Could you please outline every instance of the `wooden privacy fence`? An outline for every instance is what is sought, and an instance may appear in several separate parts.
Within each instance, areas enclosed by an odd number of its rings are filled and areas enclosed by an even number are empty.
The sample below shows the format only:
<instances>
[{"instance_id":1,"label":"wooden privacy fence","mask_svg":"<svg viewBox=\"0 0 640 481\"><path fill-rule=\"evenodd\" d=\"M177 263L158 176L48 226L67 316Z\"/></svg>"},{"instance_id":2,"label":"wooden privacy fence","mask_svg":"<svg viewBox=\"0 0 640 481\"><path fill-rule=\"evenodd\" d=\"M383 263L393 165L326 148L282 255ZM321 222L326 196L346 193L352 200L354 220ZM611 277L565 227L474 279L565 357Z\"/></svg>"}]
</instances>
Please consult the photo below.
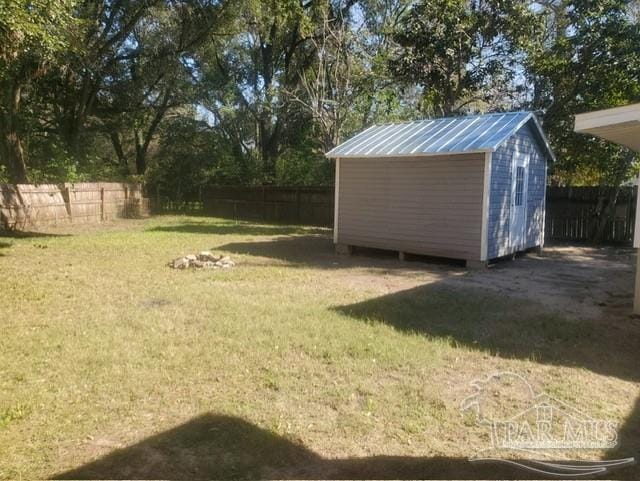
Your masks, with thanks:
<instances>
[{"instance_id":1,"label":"wooden privacy fence","mask_svg":"<svg viewBox=\"0 0 640 481\"><path fill-rule=\"evenodd\" d=\"M144 196L140 184L114 183L101 183L29 184L0 184L0 228L8 230L25 230L53 224L70 223L92 223L115 218L137 217L147 215L149 211L149 202Z\"/></svg>"},{"instance_id":2,"label":"wooden privacy fence","mask_svg":"<svg viewBox=\"0 0 640 481\"><path fill-rule=\"evenodd\" d=\"M286 222L324 226L332 226L334 210L334 187L294 187L255 186L251 187L210 187L203 194L203 214L235 219ZM597 187L547 187L545 234L546 241L562 241L589 242L598 225L597 209L602 190ZM606 227L602 241L606 243L632 243L635 220L635 206L637 191L636 187L623 187L617 199L614 218ZM185 212L191 209L199 210L200 206L198 202L184 202L179 204Z\"/></svg>"},{"instance_id":3,"label":"wooden privacy fence","mask_svg":"<svg viewBox=\"0 0 640 481\"><path fill-rule=\"evenodd\" d=\"M333 225L334 205L334 192L333 187L299 187L251 186L249 187L213 187L206 190L203 195L203 209L205 214L235 219L267 221L274 222L286 222L322 226L329 226Z\"/></svg>"},{"instance_id":4,"label":"wooden privacy fence","mask_svg":"<svg viewBox=\"0 0 640 481\"><path fill-rule=\"evenodd\" d=\"M545 240L552 240L586 242L592 240L593 235L597 228L599 220L597 215L599 200L603 192L599 187L548 187L546 201ZM607 223L602 240L603 243L627 244L632 242L634 233L637 187L626 186L621 188L615 207L615 213L613 219Z\"/></svg>"},{"instance_id":5,"label":"wooden privacy fence","mask_svg":"<svg viewBox=\"0 0 640 481\"><path fill-rule=\"evenodd\" d=\"M24 230L59 223L89 223L116 218L137 217L149 214L149 201L144 197L140 184L114 183L66 183L62 184L0 184L0 229ZM267 186L230 187L216 186L207 189L203 194L203 202L161 204L155 207L162 212L170 208L196 212L202 210L204 214L235 219L294 223L332 227L334 210L334 190L332 186L320 187L289 187ZM596 214L601 191L599 187L547 187L545 240L552 240L585 242L590 240L597 226L598 218ZM614 219L607 224L602 241L608 243L631 243L633 239L637 187L622 187L616 203Z\"/></svg>"}]
</instances>

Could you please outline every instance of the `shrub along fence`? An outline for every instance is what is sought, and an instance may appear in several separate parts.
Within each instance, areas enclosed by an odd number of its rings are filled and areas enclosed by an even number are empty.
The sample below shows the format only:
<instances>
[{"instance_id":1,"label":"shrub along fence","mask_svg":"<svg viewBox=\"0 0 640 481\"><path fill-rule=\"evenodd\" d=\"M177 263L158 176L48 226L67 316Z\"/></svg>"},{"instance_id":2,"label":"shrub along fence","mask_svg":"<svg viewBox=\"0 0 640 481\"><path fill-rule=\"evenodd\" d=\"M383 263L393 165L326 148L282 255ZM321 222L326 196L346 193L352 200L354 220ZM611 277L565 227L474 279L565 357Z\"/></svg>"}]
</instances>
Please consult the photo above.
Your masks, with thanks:
<instances>
[{"instance_id":1,"label":"shrub along fence","mask_svg":"<svg viewBox=\"0 0 640 481\"><path fill-rule=\"evenodd\" d=\"M274 222L295 223L322 226L332 226L334 211L334 191L332 186L326 187L289 187L267 186L250 186L248 187L213 187L206 190L203 194L203 210L204 214L235 219Z\"/></svg>"},{"instance_id":2,"label":"shrub along fence","mask_svg":"<svg viewBox=\"0 0 640 481\"><path fill-rule=\"evenodd\" d=\"M64 184L0 184L0 229L11 230L26 230L54 224L73 223L93 223L111 219L145 216L149 214L149 202L143 195L140 184L114 183L66 183Z\"/></svg>"},{"instance_id":3,"label":"shrub along fence","mask_svg":"<svg viewBox=\"0 0 640 481\"><path fill-rule=\"evenodd\" d=\"M592 240L597 229L602 215L607 209L609 187L548 187L546 201L545 236L546 240L587 242ZM637 187L633 186L623 186L620 191L613 212L612 218L606 223L602 237L601 242L612 244L632 244L635 222Z\"/></svg>"}]
</instances>

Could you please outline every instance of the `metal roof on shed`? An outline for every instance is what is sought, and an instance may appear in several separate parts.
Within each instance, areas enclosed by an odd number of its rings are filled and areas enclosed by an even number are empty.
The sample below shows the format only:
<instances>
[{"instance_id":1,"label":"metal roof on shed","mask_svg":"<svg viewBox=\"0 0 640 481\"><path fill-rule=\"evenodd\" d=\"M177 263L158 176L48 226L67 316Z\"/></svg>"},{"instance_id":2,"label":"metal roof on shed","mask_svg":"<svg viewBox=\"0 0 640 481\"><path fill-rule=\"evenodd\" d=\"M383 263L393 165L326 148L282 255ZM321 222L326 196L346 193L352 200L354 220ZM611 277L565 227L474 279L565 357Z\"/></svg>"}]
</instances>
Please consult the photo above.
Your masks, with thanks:
<instances>
[{"instance_id":1,"label":"metal roof on shed","mask_svg":"<svg viewBox=\"0 0 640 481\"><path fill-rule=\"evenodd\" d=\"M500 145L527 123L531 121L550 159L555 160L547 140L534 114L530 112L510 112L459 117L453 117L373 126L334 148L325 155L331 158L413 156L495 151Z\"/></svg>"}]
</instances>

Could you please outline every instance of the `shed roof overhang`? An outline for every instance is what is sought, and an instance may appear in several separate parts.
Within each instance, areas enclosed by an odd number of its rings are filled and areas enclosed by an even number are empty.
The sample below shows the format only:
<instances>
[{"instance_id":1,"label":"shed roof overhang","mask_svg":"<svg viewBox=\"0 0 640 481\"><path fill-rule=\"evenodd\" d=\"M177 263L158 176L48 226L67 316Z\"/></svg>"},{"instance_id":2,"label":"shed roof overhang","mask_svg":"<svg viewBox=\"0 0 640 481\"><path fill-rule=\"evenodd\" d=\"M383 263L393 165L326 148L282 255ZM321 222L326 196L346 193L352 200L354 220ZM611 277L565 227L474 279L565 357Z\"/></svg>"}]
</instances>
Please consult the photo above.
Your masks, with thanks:
<instances>
[{"instance_id":1,"label":"shed roof overhang","mask_svg":"<svg viewBox=\"0 0 640 481\"><path fill-rule=\"evenodd\" d=\"M575 131L579 133L590 134L627 147L640 153L640 103L630 105L575 115Z\"/></svg>"},{"instance_id":2,"label":"shed roof overhang","mask_svg":"<svg viewBox=\"0 0 640 481\"><path fill-rule=\"evenodd\" d=\"M530 112L508 112L488 114L430 119L420 121L374 125L347 140L326 153L326 157L343 159L358 158L427 157L475 153L494 152L521 128L529 122L543 154L548 160L555 161L551 147L535 115Z\"/></svg>"}]
</instances>

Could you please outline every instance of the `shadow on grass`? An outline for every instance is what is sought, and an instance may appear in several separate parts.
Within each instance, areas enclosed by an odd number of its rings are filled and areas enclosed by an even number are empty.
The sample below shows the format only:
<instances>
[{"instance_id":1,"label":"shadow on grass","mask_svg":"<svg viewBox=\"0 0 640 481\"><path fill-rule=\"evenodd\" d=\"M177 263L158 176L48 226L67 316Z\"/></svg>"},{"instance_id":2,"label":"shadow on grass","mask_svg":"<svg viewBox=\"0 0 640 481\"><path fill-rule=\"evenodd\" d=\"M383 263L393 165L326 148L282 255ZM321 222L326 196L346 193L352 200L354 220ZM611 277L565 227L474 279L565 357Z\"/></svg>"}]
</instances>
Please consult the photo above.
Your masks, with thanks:
<instances>
[{"instance_id":1,"label":"shadow on grass","mask_svg":"<svg viewBox=\"0 0 640 481\"><path fill-rule=\"evenodd\" d=\"M308 266L318 268L337 268L354 267L381 268L387 270L404 270L421 267L420 263L412 262L402 263L398 261L397 251L357 248L354 255L337 255L330 235L325 229L317 233L311 234L307 231L302 235L281 236L262 240L243 242L234 242L218 246L214 249L237 255L246 255L269 258L285 262L293 267L300 266ZM438 264L450 267L460 266L462 264L449 260L437 259L415 256L411 260L428 260L431 268Z\"/></svg>"},{"instance_id":2,"label":"shadow on grass","mask_svg":"<svg viewBox=\"0 0 640 481\"><path fill-rule=\"evenodd\" d=\"M607 457L609 459L620 459L628 457L635 457L636 462L640 463L640 396L636 402L633 410L618 431L618 446L610 452ZM636 466L634 470L629 470L634 472L634 477L628 479L640 479L640 466Z\"/></svg>"},{"instance_id":3,"label":"shadow on grass","mask_svg":"<svg viewBox=\"0 0 640 481\"><path fill-rule=\"evenodd\" d=\"M458 268L464 267L464 260L406 254L406 263L398 262L398 251L358 247L353 248L354 255L336 255L330 229L319 229L303 230L288 233L283 231L279 235L269 238L227 243L215 247L231 254L241 254L269 258L287 262L293 266L297 264L318 267L379 267L382 262L387 269L405 269L426 264L431 268L437 265ZM579 273L592 272L594 268L609 271L611 267L603 267L627 262L626 258L633 250L622 248L613 250L608 247L591 249L582 256L571 257L565 253L546 251L542 257L523 253L518 255L518 263L506 258L492 262L492 269L508 269L525 267L534 271L537 280L558 276L551 269L550 263L563 265ZM583 277L570 274L577 282L584 283ZM565 284L570 283L571 279L562 279ZM591 275L589 282L596 282Z\"/></svg>"},{"instance_id":4,"label":"shadow on grass","mask_svg":"<svg viewBox=\"0 0 640 481\"><path fill-rule=\"evenodd\" d=\"M158 226L147 230L151 232L168 232L192 234L233 235L251 235L256 236L306 234L326 234L328 230L320 228L285 225L265 225L246 223L242 222L236 223L187 222L173 225Z\"/></svg>"},{"instance_id":5,"label":"shadow on grass","mask_svg":"<svg viewBox=\"0 0 640 481\"><path fill-rule=\"evenodd\" d=\"M323 458L296 441L276 435L239 418L212 414L205 414L175 428L146 439L132 446L115 451L95 461L69 471L57 474L56 479L347 479L521 479L527 472L495 464L475 464L463 458L390 456L378 456L362 458L330 459Z\"/></svg>"},{"instance_id":6,"label":"shadow on grass","mask_svg":"<svg viewBox=\"0 0 640 481\"><path fill-rule=\"evenodd\" d=\"M320 234L313 235L306 232L306 235L281 236L274 239L269 239L246 242L235 242L222 245L216 248L220 250L235 254L239 254L270 258L285 261L290 263L313 264L317 261L324 259L328 256L334 257L333 243L329 236Z\"/></svg>"},{"instance_id":7,"label":"shadow on grass","mask_svg":"<svg viewBox=\"0 0 640 481\"><path fill-rule=\"evenodd\" d=\"M636 322L618 320L609 324L590 320L571 321L553 313L537 302L509 298L488 289L450 286L432 283L353 304L336 307L337 311L360 321L385 323L401 331L421 334L430 338L444 338L456 345L461 345L472 349L485 350L502 357L532 360L541 363L582 367L594 372L632 381L640 381L640 325Z\"/></svg>"},{"instance_id":8,"label":"shadow on grass","mask_svg":"<svg viewBox=\"0 0 640 481\"><path fill-rule=\"evenodd\" d=\"M358 249L358 255L346 256L336 255L330 229L317 227L271 224L265 225L242 222L237 223L227 222L200 222L194 221L170 225L164 225L148 228L147 232L169 232L191 234L264 236L263 239L229 243L212 247L213 249L235 254L263 257L283 261L292 266L310 266L322 268L352 267L356 266L375 267L383 266L388 269L407 269L407 264L398 263L397 252L372 249Z\"/></svg>"},{"instance_id":9,"label":"shadow on grass","mask_svg":"<svg viewBox=\"0 0 640 481\"><path fill-rule=\"evenodd\" d=\"M0 257L7 255L2 252L2 249L6 249L12 246L12 243L3 241L0 241Z\"/></svg>"},{"instance_id":10,"label":"shadow on grass","mask_svg":"<svg viewBox=\"0 0 640 481\"><path fill-rule=\"evenodd\" d=\"M72 234L63 234L42 232L30 231L8 231L0 229L0 238L14 238L18 239L23 238L41 238L64 237L70 237Z\"/></svg>"},{"instance_id":11,"label":"shadow on grass","mask_svg":"<svg viewBox=\"0 0 640 481\"><path fill-rule=\"evenodd\" d=\"M20 239L27 238L40 239L44 239L56 237L69 237L69 234L55 234L36 232L8 231L0 230L0 239L4 238L11 239ZM11 247L14 243L0 240L0 257L6 256L6 253L2 252L3 249L7 249Z\"/></svg>"},{"instance_id":12,"label":"shadow on grass","mask_svg":"<svg viewBox=\"0 0 640 481\"><path fill-rule=\"evenodd\" d=\"M608 323L584 320L568 321L550 312L537 302L510 299L486 289L457 287L430 284L335 308L339 312L363 322L379 322L387 324L398 330L434 338L448 339L453 345L461 345L471 349L485 350L501 357L532 360L539 363L583 368L593 372L634 382L640 381L640 325L628 319L615 319ZM618 447L608 453L607 459L620 459L630 457L640 460L640 398L637 398L632 412L618 431ZM628 479L640 479L640 469L637 465L620 472L631 475ZM584 386L585 392L598 386Z\"/></svg>"}]
</instances>

